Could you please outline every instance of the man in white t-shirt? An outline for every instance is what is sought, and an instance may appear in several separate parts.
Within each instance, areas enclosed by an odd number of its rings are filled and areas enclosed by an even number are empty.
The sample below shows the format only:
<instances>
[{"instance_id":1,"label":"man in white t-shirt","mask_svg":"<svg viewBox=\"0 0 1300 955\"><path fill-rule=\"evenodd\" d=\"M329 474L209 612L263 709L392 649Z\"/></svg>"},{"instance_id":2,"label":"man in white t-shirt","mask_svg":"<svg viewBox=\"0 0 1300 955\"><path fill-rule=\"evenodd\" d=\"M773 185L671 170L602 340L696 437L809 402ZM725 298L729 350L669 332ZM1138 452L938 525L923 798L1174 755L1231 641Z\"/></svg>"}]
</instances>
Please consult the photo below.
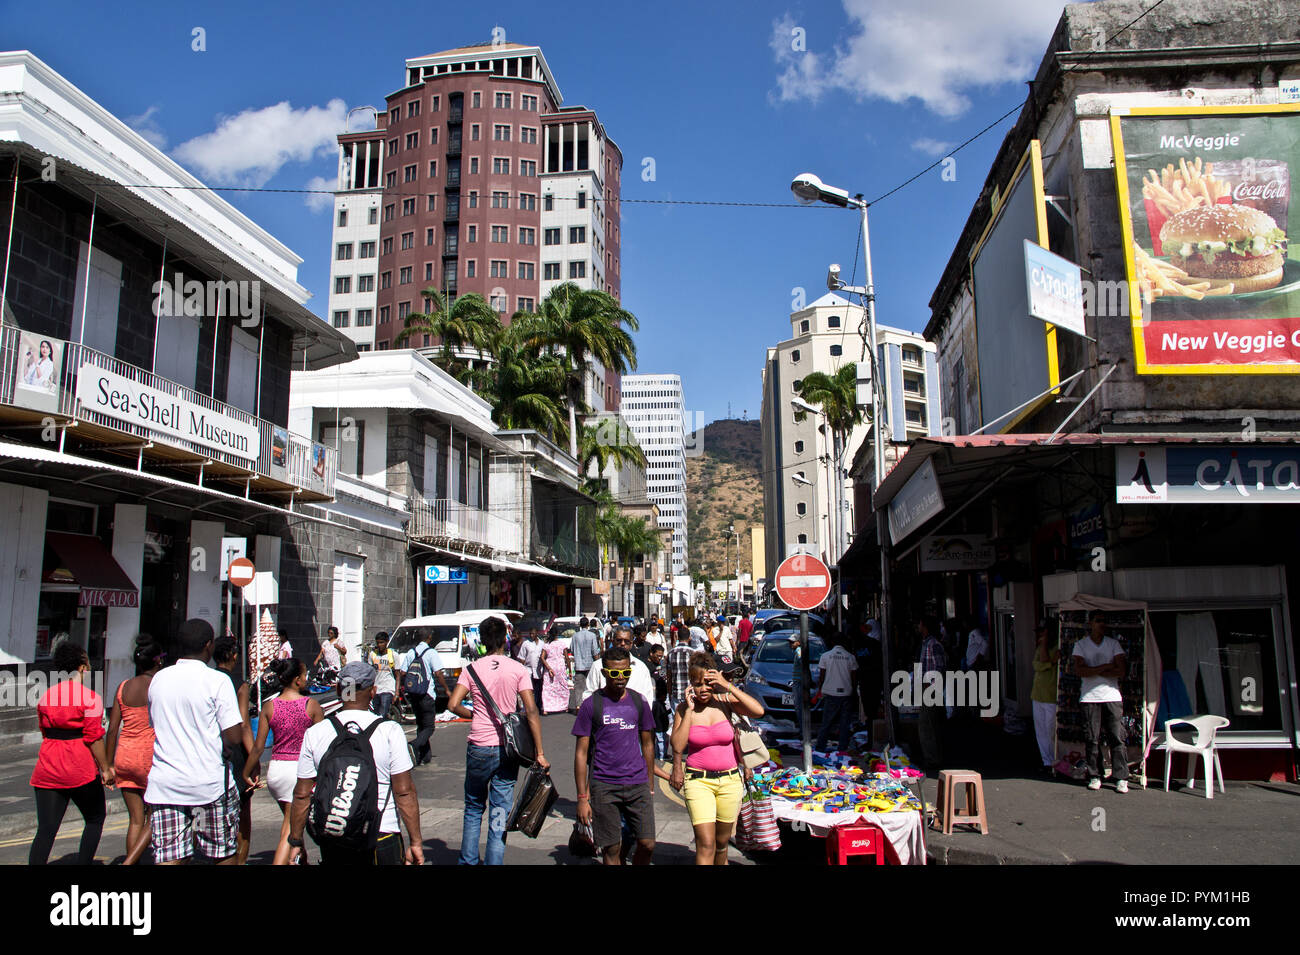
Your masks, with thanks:
<instances>
[{"instance_id":1,"label":"man in white t-shirt","mask_svg":"<svg viewBox=\"0 0 1300 955\"><path fill-rule=\"evenodd\" d=\"M1080 699L1086 743L1086 758L1090 778L1087 785L1090 790L1100 790L1104 773L1101 744L1104 733L1111 750L1112 775L1119 793L1128 792L1128 769L1123 722L1123 700L1118 681L1127 673L1127 660L1122 645L1113 637L1106 635L1106 616L1102 610L1093 610L1089 617L1090 635L1075 642L1072 656L1075 673L1081 678Z\"/></svg>"},{"instance_id":2,"label":"man in white t-shirt","mask_svg":"<svg viewBox=\"0 0 1300 955\"><path fill-rule=\"evenodd\" d=\"M647 701L653 703L655 696L654 680L650 670L643 661L632 655L630 665L633 672L626 687L639 694ZM592 665L582 696L582 702L605 687L605 679L601 667ZM622 626L615 631L612 645L631 652L634 641L632 630Z\"/></svg>"},{"instance_id":3,"label":"man in white t-shirt","mask_svg":"<svg viewBox=\"0 0 1300 955\"><path fill-rule=\"evenodd\" d=\"M231 679L224 673L209 666L215 641L211 624L196 618L184 622L178 634L179 661L157 672L148 689L149 716L155 735L152 764L144 797L150 816L154 859L156 864L182 864L198 854L222 864L235 865L239 826L241 782L229 771L225 750L239 745L243 737L243 725Z\"/></svg>"},{"instance_id":4,"label":"man in white t-shirt","mask_svg":"<svg viewBox=\"0 0 1300 955\"><path fill-rule=\"evenodd\" d=\"M383 865L423 865L422 839L417 796L411 773L413 765L404 732L398 723L385 720L370 737L378 784L378 802L381 810L380 835L372 857L326 845L321 846L322 864ZM297 766L298 778L291 807L288 843L295 850L301 850L308 811L321 761L337 737L339 730L332 718L314 724L304 735ZM339 675L339 697L345 702L335 716L341 724L354 724L363 731L382 718L370 711L377 674L375 668L360 660L345 664ZM409 845L403 849L399 825L399 813L409 838Z\"/></svg>"},{"instance_id":5,"label":"man in white t-shirt","mask_svg":"<svg viewBox=\"0 0 1300 955\"><path fill-rule=\"evenodd\" d=\"M848 750L853 718L856 714L853 675L858 668L857 658L846 648L832 637L833 647L822 654L818 661L819 671L818 691L823 697L822 725L817 741L816 749L825 753L832 727L838 727L838 750L844 752Z\"/></svg>"}]
</instances>

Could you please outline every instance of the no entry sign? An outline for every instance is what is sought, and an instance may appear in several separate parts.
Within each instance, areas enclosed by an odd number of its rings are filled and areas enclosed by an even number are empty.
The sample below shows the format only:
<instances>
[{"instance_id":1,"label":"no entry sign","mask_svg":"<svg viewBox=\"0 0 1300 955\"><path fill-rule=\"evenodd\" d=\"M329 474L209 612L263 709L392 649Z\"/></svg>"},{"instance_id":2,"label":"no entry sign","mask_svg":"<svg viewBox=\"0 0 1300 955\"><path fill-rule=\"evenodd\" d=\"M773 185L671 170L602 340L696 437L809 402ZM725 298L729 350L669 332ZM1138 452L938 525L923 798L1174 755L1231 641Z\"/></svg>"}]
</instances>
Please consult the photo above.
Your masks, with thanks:
<instances>
[{"instance_id":1,"label":"no entry sign","mask_svg":"<svg viewBox=\"0 0 1300 955\"><path fill-rule=\"evenodd\" d=\"M253 581L255 574L255 566L251 560L241 557L232 561L228 569L228 576L230 583L236 586L244 587Z\"/></svg>"},{"instance_id":2,"label":"no entry sign","mask_svg":"<svg viewBox=\"0 0 1300 955\"><path fill-rule=\"evenodd\" d=\"M830 571L819 558L808 555L794 555L784 560L778 568L775 576L777 594L786 605L795 610L804 611L815 609L825 601L830 591Z\"/></svg>"}]
</instances>

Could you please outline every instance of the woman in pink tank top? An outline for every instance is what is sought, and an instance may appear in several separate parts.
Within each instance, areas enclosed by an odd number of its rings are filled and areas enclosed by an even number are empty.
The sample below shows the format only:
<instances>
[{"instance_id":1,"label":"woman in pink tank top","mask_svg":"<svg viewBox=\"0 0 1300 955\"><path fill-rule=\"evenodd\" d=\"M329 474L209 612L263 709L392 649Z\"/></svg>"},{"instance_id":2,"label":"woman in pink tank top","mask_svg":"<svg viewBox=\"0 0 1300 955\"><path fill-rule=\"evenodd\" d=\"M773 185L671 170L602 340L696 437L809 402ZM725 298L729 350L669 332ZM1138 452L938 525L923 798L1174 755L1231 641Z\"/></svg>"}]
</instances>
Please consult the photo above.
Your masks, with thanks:
<instances>
[{"instance_id":1,"label":"woman in pink tank top","mask_svg":"<svg viewBox=\"0 0 1300 955\"><path fill-rule=\"evenodd\" d=\"M267 773L267 789L280 806L283 814L282 829L273 864L286 864L292 852L286 841L289 829L289 810L297 780L297 765L305 731L323 718L322 708L305 692L308 680L306 663L300 658L292 657L273 662L269 668L281 688L278 695L265 702L259 715L257 736L244 768L245 783L255 785L269 730L273 736L271 761ZM307 861L304 851L299 857L304 865Z\"/></svg>"},{"instance_id":2,"label":"woman in pink tank top","mask_svg":"<svg viewBox=\"0 0 1300 955\"><path fill-rule=\"evenodd\" d=\"M731 721L732 712L753 718L762 717L764 709L760 702L735 687L716 669L714 660L707 653L697 652L690 659L687 698L676 710L671 738L674 765L669 783L682 791L695 833L697 865L727 865L727 848L738 815L744 787L735 746L735 734Z\"/></svg>"}]
</instances>

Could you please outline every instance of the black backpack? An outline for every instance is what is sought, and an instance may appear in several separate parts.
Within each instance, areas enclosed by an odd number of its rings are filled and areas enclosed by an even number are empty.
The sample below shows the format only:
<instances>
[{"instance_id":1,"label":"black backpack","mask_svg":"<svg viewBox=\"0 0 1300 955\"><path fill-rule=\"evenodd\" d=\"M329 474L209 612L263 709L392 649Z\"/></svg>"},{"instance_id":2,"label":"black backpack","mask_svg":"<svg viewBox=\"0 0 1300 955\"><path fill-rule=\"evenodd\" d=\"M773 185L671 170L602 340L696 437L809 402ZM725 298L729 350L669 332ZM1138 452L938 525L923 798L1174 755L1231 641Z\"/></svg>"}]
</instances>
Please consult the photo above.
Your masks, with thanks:
<instances>
[{"instance_id":1,"label":"black backpack","mask_svg":"<svg viewBox=\"0 0 1300 955\"><path fill-rule=\"evenodd\" d=\"M358 851L374 849L378 839L382 810L378 802L379 779L371 741L373 734L385 721L376 719L364 732L353 721L345 724L335 716L328 717L337 735L321 759L308 812L307 830L317 844Z\"/></svg>"},{"instance_id":2,"label":"black backpack","mask_svg":"<svg viewBox=\"0 0 1300 955\"><path fill-rule=\"evenodd\" d=\"M405 673L403 679L403 686L406 693L414 695L427 695L430 687L430 676L422 661L424 656L431 651L427 646L425 651L417 655L410 668Z\"/></svg>"}]
</instances>

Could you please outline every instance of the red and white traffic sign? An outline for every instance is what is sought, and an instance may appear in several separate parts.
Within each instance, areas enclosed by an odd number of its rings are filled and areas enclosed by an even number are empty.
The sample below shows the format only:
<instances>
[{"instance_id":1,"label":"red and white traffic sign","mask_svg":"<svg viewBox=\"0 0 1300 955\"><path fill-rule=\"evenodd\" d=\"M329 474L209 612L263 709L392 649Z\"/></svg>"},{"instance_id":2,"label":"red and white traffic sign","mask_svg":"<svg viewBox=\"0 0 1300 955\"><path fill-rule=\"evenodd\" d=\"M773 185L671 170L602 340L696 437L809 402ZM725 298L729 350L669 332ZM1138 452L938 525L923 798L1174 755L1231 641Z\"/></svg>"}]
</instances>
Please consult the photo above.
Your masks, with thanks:
<instances>
[{"instance_id":1,"label":"red and white traffic sign","mask_svg":"<svg viewBox=\"0 0 1300 955\"><path fill-rule=\"evenodd\" d=\"M251 583L255 575L255 566L251 560L241 557L231 562L228 569L228 578L230 583L236 586L243 587Z\"/></svg>"},{"instance_id":2,"label":"red and white traffic sign","mask_svg":"<svg viewBox=\"0 0 1300 955\"><path fill-rule=\"evenodd\" d=\"M807 611L819 607L830 593L831 581L829 569L819 558L809 555L791 555L778 566L775 577L777 594L788 607L800 611Z\"/></svg>"}]
</instances>

